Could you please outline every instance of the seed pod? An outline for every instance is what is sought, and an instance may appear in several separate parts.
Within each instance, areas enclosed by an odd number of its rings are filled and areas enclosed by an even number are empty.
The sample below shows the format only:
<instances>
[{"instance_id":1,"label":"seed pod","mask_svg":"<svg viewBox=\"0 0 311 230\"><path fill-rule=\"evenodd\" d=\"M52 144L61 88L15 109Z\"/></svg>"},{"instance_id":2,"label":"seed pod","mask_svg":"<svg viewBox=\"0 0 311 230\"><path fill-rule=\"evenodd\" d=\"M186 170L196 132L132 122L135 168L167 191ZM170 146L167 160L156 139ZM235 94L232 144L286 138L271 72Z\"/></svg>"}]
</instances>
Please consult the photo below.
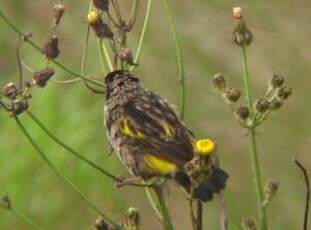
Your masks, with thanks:
<instances>
[{"instance_id":1,"label":"seed pod","mask_svg":"<svg viewBox=\"0 0 311 230\"><path fill-rule=\"evenodd\" d=\"M109 25L103 22L101 17L98 12L94 11L93 11L88 14L88 22L94 31L97 37L102 38L107 38L112 39L113 37L113 33Z\"/></svg>"},{"instance_id":2,"label":"seed pod","mask_svg":"<svg viewBox=\"0 0 311 230\"><path fill-rule=\"evenodd\" d=\"M66 10L65 6L63 5L65 4L60 3L59 4L55 4L53 8L54 12L54 15L52 28L57 28L55 27L59 24L62 17Z\"/></svg>"},{"instance_id":3,"label":"seed pod","mask_svg":"<svg viewBox=\"0 0 311 230\"><path fill-rule=\"evenodd\" d=\"M108 224L109 223L106 223L104 219L100 217L95 221L94 228L95 226L96 230L109 230L111 229Z\"/></svg>"},{"instance_id":4,"label":"seed pod","mask_svg":"<svg viewBox=\"0 0 311 230\"><path fill-rule=\"evenodd\" d=\"M53 35L49 40L43 47L42 49L42 53L49 59L53 59L57 58L60 52L59 53L58 44L58 37L55 35Z\"/></svg>"},{"instance_id":5,"label":"seed pod","mask_svg":"<svg viewBox=\"0 0 311 230\"><path fill-rule=\"evenodd\" d=\"M127 210L127 211L124 223L126 229L134 230L138 230L140 225L140 216L138 210L135 208L132 207Z\"/></svg>"},{"instance_id":6,"label":"seed pod","mask_svg":"<svg viewBox=\"0 0 311 230\"><path fill-rule=\"evenodd\" d=\"M120 50L119 57L120 59L130 65L135 65L135 62L134 64L132 53L130 49L128 48L123 48Z\"/></svg>"},{"instance_id":7,"label":"seed pod","mask_svg":"<svg viewBox=\"0 0 311 230\"><path fill-rule=\"evenodd\" d=\"M273 89L279 88L279 87L283 85L284 81L284 77L283 76L278 74L274 74L271 78L270 80L270 84Z\"/></svg>"},{"instance_id":8,"label":"seed pod","mask_svg":"<svg viewBox=\"0 0 311 230\"><path fill-rule=\"evenodd\" d=\"M257 226L256 222L254 218L250 217L251 218L243 218L242 225L242 229L245 230L257 230Z\"/></svg>"},{"instance_id":9,"label":"seed pod","mask_svg":"<svg viewBox=\"0 0 311 230\"><path fill-rule=\"evenodd\" d=\"M240 7L234 7L233 10L233 18L235 19L239 19L237 20L242 19L242 8Z\"/></svg>"},{"instance_id":10,"label":"seed pod","mask_svg":"<svg viewBox=\"0 0 311 230\"><path fill-rule=\"evenodd\" d=\"M236 115L239 119L244 120L245 120L249 117L250 113L249 108L245 106L241 106L237 109L236 114Z\"/></svg>"},{"instance_id":11,"label":"seed pod","mask_svg":"<svg viewBox=\"0 0 311 230\"><path fill-rule=\"evenodd\" d=\"M4 96L5 96L11 99L15 99L15 98L18 94L18 89L15 83L11 82L7 84L6 84L3 89L3 92Z\"/></svg>"},{"instance_id":12,"label":"seed pod","mask_svg":"<svg viewBox=\"0 0 311 230\"><path fill-rule=\"evenodd\" d=\"M281 99L284 100L288 99L288 98L292 93L292 89L285 86L281 87L280 87L277 92L277 96Z\"/></svg>"},{"instance_id":13,"label":"seed pod","mask_svg":"<svg viewBox=\"0 0 311 230\"><path fill-rule=\"evenodd\" d=\"M28 109L29 107L29 105L27 101L25 100L21 101L16 105L16 106L14 110L14 114L17 115L21 114L22 113Z\"/></svg>"},{"instance_id":14,"label":"seed pod","mask_svg":"<svg viewBox=\"0 0 311 230\"><path fill-rule=\"evenodd\" d=\"M240 21L242 22L239 22L234 30L233 35L233 41L234 41L236 45L243 47L249 46L253 40L253 36L252 32L248 29L244 21Z\"/></svg>"},{"instance_id":15,"label":"seed pod","mask_svg":"<svg viewBox=\"0 0 311 230\"><path fill-rule=\"evenodd\" d=\"M262 113L266 112L269 108L269 102L268 100L264 98L261 98L257 100L255 104L255 106L256 110Z\"/></svg>"},{"instance_id":16,"label":"seed pod","mask_svg":"<svg viewBox=\"0 0 311 230\"><path fill-rule=\"evenodd\" d=\"M38 71L33 74L33 80L34 84L35 84L39 87L44 87L47 83L48 81L55 73L54 69L50 67L49 67L42 70Z\"/></svg>"},{"instance_id":17,"label":"seed pod","mask_svg":"<svg viewBox=\"0 0 311 230\"><path fill-rule=\"evenodd\" d=\"M274 180L268 180L265 186L265 193L266 199L267 199L271 200L276 193L279 187L279 182Z\"/></svg>"},{"instance_id":18,"label":"seed pod","mask_svg":"<svg viewBox=\"0 0 311 230\"><path fill-rule=\"evenodd\" d=\"M98 9L104 11L108 11L109 9L109 0L94 0L92 1L94 6Z\"/></svg>"},{"instance_id":19,"label":"seed pod","mask_svg":"<svg viewBox=\"0 0 311 230\"><path fill-rule=\"evenodd\" d=\"M269 105L269 109L271 110L275 110L279 109L282 105L283 103L279 98L275 97L270 101Z\"/></svg>"},{"instance_id":20,"label":"seed pod","mask_svg":"<svg viewBox=\"0 0 311 230\"><path fill-rule=\"evenodd\" d=\"M5 195L5 196L1 198L0 205L1 206L4 208L9 209L13 208L12 207L11 201L8 195Z\"/></svg>"},{"instance_id":21,"label":"seed pod","mask_svg":"<svg viewBox=\"0 0 311 230\"><path fill-rule=\"evenodd\" d=\"M222 73L218 73L214 75L212 79L212 82L215 89L222 91L226 88L226 81L224 75Z\"/></svg>"},{"instance_id":22,"label":"seed pod","mask_svg":"<svg viewBox=\"0 0 311 230\"><path fill-rule=\"evenodd\" d=\"M224 96L228 101L232 102L234 102L238 101L241 95L241 91L238 89L234 87L231 87L227 89L226 90L224 94Z\"/></svg>"}]
</instances>

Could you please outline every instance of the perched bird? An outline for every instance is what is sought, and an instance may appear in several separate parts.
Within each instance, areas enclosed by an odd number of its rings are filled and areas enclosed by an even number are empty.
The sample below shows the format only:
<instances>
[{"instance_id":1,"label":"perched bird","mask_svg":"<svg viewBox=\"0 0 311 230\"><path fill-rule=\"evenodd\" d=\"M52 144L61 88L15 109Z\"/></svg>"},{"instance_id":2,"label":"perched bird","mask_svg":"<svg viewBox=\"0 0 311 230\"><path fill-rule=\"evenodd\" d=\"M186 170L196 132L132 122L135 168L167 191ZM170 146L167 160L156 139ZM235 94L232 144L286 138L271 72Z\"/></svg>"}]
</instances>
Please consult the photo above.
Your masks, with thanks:
<instances>
[{"instance_id":1,"label":"perched bird","mask_svg":"<svg viewBox=\"0 0 311 230\"><path fill-rule=\"evenodd\" d=\"M164 177L173 179L187 191L190 192L192 184L190 178L184 167L193 159L196 154L193 144L194 137L191 131L185 126L165 99L151 91L146 89L141 86L138 78L125 70L118 70L108 74L105 79L106 87L106 104L104 108L104 118L110 144L112 148L118 155L120 159L132 175L146 180L155 177ZM219 168L212 166L209 175L192 190L194 198L198 199L202 201L207 201L212 199L213 193L217 193L224 189L228 174Z\"/></svg>"}]
</instances>

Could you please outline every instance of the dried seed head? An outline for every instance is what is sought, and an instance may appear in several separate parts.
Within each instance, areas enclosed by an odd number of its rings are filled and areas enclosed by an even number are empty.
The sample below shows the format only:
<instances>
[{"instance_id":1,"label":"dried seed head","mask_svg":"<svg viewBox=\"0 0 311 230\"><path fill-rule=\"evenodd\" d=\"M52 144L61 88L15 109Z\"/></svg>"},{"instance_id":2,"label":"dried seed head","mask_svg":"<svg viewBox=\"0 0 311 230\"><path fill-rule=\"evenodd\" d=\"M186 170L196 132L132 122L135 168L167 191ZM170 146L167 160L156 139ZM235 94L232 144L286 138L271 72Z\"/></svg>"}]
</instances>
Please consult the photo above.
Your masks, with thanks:
<instances>
[{"instance_id":1,"label":"dried seed head","mask_svg":"<svg viewBox=\"0 0 311 230\"><path fill-rule=\"evenodd\" d=\"M269 197L271 199L276 193L279 187L279 182L274 180L268 180L265 186L265 193L266 197Z\"/></svg>"},{"instance_id":2,"label":"dried seed head","mask_svg":"<svg viewBox=\"0 0 311 230\"><path fill-rule=\"evenodd\" d=\"M257 100L255 104L255 106L256 110L262 113L266 112L269 108L269 102L268 100L264 98L261 98Z\"/></svg>"},{"instance_id":3,"label":"dried seed head","mask_svg":"<svg viewBox=\"0 0 311 230\"><path fill-rule=\"evenodd\" d=\"M242 225L242 229L245 230L255 230L257 229L257 225L255 219L251 217L249 218L243 218Z\"/></svg>"},{"instance_id":4,"label":"dried seed head","mask_svg":"<svg viewBox=\"0 0 311 230\"><path fill-rule=\"evenodd\" d=\"M104 219L100 217L95 221L94 228L95 226L96 230L110 230L110 228L108 224L109 223L106 223Z\"/></svg>"},{"instance_id":5,"label":"dried seed head","mask_svg":"<svg viewBox=\"0 0 311 230\"><path fill-rule=\"evenodd\" d=\"M18 89L15 83L11 82L7 84L6 84L3 89L3 92L4 96L5 96L11 99L15 99L15 98L18 94Z\"/></svg>"},{"instance_id":6,"label":"dried seed head","mask_svg":"<svg viewBox=\"0 0 311 230\"><path fill-rule=\"evenodd\" d=\"M1 206L4 208L9 209L11 209L12 206L11 201L8 195L5 195L5 196L1 198L0 205Z\"/></svg>"},{"instance_id":7,"label":"dried seed head","mask_svg":"<svg viewBox=\"0 0 311 230\"><path fill-rule=\"evenodd\" d=\"M283 85L284 81L284 77L283 76L278 74L275 74L271 77L270 82L271 87L275 89L276 88L278 88Z\"/></svg>"},{"instance_id":8,"label":"dried seed head","mask_svg":"<svg viewBox=\"0 0 311 230\"><path fill-rule=\"evenodd\" d=\"M285 86L281 87L280 87L277 92L277 96L281 99L284 100L288 99L288 98L292 93L292 89Z\"/></svg>"},{"instance_id":9,"label":"dried seed head","mask_svg":"<svg viewBox=\"0 0 311 230\"><path fill-rule=\"evenodd\" d=\"M126 229L137 230L139 229L140 223L140 215L137 209L132 207L130 207L127 211L124 223Z\"/></svg>"},{"instance_id":10,"label":"dried seed head","mask_svg":"<svg viewBox=\"0 0 311 230\"><path fill-rule=\"evenodd\" d=\"M42 53L45 54L48 59L53 59L57 58L60 52L59 53L58 44L58 37L55 35L53 35L45 45L44 45L42 49Z\"/></svg>"},{"instance_id":11,"label":"dried seed head","mask_svg":"<svg viewBox=\"0 0 311 230\"><path fill-rule=\"evenodd\" d=\"M14 109L14 114L17 115L21 114L22 113L28 109L29 107L29 105L27 101L25 100L23 100L19 102Z\"/></svg>"},{"instance_id":12,"label":"dried seed head","mask_svg":"<svg viewBox=\"0 0 311 230\"><path fill-rule=\"evenodd\" d=\"M33 83L39 87L44 87L47 83L48 81L55 73L54 69L50 67L49 67L42 70L38 71L33 74Z\"/></svg>"},{"instance_id":13,"label":"dried seed head","mask_svg":"<svg viewBox=\"0 0 311 230\"><path fill-rule=\"evenodd\" d=\"M245 120L249 117L250 113L249 108L245 106L241 106L237 109L236 113L236 117L237 115L238 119Z\"/></svg>"},{"instance_id":14,"label":"dried seed head","mask_svg":"<svg viewBox=\"0 0 311 230\"><path fill-rule=\"evenodd\" d=\"M109 9L109 0L93 0L93 5L98 9L104 11L108 11Z\"/></svg>"},{"instance_id":15,"label":"dried seed head","mask_svg":"<svg viewBox=\"0 0 311 230\"><path fill-rule=\"evenodd\" d=\"M272 99L269 104L269 109L271 110L275 110L279 109L282 105L283 103L279 98L276 97L272 98Z\"/></svg>"},{"instance_id":16,"label":"dried seed head","mask_svg":"<svg viewBox=\"0 0 311 230\"><path fill-rule=\"evenodd\" d=\"M131 50L128 48L122 48L120 51L119 56L121 60L126 62L126 63L130 65L134 65L133 56Z\"/></svg>"},{"instance_id":17,"label":"dried seed head","mask_svg":"<svg viewBox=\"0 0 311 230\"><path fill-rule=\"evenodd\" d=\"M241 91L238 89L234 87L229 87L231 88L226 89L224 95L225 98L230 102L234 102L238 101L241 95Z\"/></svg>"},{"instance_id":18,"label":"dried seed head","mask_svg":"<svg viewBox=\"0 0 311 230\"><path fill-rule=\"evenodd\" d=\"M113 33L109 25L103 22L101 17L99 13L95 11L91 11L88 15L87 20L88 18L88 22L94 31L97 37L98 36L100 38L107 38L112 39L113 37Z\"/></svg>"},{"instance_id":19,"label":"dried seed head","mask_svg":"<svg viewBox=\"0 0 311 230\"><path fill-rule=\"evenodd\" d=\"M57 4L55 4L53 8L54 12L54 15L52 28L57 28L55 27L59 24L62 17L66 10L65 6L63 5L65 4L59 3Z\"/></svg>"},{"instance_id":20,"label":"dried seed head","mask_svg":"<svg viewBox=\"0 0 311 230\"><path fill-rule=\"evenodd\" d=\"M239 19L237 20L242 19L242 8L240 7L234 7L233 10L233 18L235 19Z\"/></svg>"},{"instance_id":21,"label":"dried seed head","mask_svg":"<svg viewBox=\"0 0 311 230\"><path fill-rule=\"evenodd\" d=\"M212 82L215 89L222 91L226 88L226 81L224 75L222 73L218 73L214 75L212 79Z\"/></svg>"}]
</instances>

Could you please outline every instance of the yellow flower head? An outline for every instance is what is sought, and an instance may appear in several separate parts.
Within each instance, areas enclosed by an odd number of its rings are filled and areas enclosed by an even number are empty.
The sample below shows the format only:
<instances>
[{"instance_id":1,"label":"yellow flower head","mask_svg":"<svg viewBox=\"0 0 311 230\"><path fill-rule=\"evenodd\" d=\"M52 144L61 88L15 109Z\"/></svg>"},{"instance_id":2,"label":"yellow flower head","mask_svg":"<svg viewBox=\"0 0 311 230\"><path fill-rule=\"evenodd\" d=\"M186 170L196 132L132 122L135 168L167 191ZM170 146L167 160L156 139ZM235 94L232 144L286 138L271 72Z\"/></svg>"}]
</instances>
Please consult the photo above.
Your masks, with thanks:
<instances>
[{"instance_id":1,"label":"yellow flower head","mask_svg":"<svg viewBox=\"0 0 311 230\"><path fill-rule=\"evenodd\" d=\"M88 15L87 17L89 24L90 24L92 25L97 23L100 19L100 15L99 13L95 11L91 11Z\"/></svg>"},{"instance_id":2,"label":"yellow flower head","mask_svg":"<svg viewBox=\"0 0 311 230\"><path fill-rule=\"evenodd\" d=\"M197 140L195 146L196 144L196 149L199 154L204 155L208 155L214 152L216 146L214 142L212 140L205 138L207 139L201 139Z\"/></svg>"}]
</instances>

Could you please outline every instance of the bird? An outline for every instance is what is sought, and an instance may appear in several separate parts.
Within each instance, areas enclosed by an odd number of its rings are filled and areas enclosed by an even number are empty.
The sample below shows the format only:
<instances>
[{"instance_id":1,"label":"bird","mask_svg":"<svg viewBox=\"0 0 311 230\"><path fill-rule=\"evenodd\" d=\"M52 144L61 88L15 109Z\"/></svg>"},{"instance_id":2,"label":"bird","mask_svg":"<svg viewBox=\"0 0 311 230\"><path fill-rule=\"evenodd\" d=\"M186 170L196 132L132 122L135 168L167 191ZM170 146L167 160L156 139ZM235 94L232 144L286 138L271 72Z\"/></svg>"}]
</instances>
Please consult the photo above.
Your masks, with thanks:
<instances>
[{"instance_id":1,"label":"bird","mask_svg":"<svg viewBox=\"0 0 311 230\"><path fill-rule=\"evenodd\" d=\"M186 169L193 160L197 154L193 144L195 139L194 134L187 128L182 120L178 116L173 108L166 99L142 86L138 78L127 70L116 70L107 74L105 78L106 93L106 103L104 106L104 124L106 128L109 144L132 176L147 180L156 177L170 178L190 194L192 190L193 198L205 202L212 200L214 193L218 193L224 189L228 176L226 172L214 165L210 166L208 176L194 187L190 176Z\"/></svg>"}]
</instances>

